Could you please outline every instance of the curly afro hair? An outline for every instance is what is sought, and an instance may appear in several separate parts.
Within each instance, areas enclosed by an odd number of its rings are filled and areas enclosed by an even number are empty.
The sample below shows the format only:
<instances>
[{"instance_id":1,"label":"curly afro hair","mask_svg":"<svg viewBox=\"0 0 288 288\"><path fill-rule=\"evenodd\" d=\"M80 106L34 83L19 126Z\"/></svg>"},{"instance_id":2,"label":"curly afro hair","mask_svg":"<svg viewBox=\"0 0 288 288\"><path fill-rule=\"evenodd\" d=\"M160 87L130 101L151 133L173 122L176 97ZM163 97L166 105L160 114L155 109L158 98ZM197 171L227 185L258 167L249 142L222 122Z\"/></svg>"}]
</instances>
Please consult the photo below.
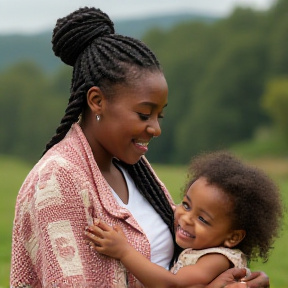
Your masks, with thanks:
<instances>
[{"instance_id":1,"label":"curly afro hair","mask_svg":"<svg viewBox=\"0 0 288 288\"><path fill-rule=\"evenodd\" d=\"M219 152L205 153L201 154L192 158L188 171L188 181L185 187L185 193L194 181L201 177L205 177L207 181L210 185L215 185L223 191L231 201L232 205L232 224L234 229L244 229L246 232L246 236L236 247L246 254L249 262L258 258L262 258L265 263L268 259L269 253L275 240L279 235L281 228L283 218L284 208L277 185L263 172L259 169L248 165L227 151L217 151Z\"/></svg>"}]
</instances>

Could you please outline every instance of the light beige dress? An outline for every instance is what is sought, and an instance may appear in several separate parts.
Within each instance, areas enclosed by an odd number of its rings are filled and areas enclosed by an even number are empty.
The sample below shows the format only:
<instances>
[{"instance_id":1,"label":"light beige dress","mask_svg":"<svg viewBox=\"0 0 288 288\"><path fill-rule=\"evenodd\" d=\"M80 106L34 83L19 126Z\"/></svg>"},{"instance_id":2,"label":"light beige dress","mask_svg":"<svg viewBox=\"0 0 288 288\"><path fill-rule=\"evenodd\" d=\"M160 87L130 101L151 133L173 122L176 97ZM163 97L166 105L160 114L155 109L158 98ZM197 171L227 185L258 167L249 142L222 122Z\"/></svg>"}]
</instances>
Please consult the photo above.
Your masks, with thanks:
<instances>
[{"instance_id":1,"label":"light beige dress","mask_svg":"<svg viewBox=\"0 0 288 288\"><path fill-rule=\"evenodd\" d=\"M215 248L210 248L199 250L195 250L191 248L185 249L179 256L178 260L175 264L171 269L171 273L175 274L184 266L196 264L196 263L200 257L207 254L214 253L218 253L222 254L227 257L234 266L236 268L245 268L247 272L246 271L246 275L247 277L250 272L250 271L247 267L247 259L245 255L238 249L233 249L222 247L213 247Z\"/></svg>"}]
</instances>

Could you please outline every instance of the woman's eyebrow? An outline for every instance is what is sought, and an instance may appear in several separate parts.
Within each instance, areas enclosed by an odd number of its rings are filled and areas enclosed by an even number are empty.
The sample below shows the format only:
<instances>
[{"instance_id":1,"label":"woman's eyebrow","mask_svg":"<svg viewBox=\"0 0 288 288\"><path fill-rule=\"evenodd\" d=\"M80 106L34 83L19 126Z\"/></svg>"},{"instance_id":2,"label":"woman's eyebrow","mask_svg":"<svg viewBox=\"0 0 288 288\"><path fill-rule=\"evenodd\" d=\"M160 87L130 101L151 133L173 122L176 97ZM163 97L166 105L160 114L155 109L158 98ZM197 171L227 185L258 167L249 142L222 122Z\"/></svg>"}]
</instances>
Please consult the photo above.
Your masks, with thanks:
<instances>
[{"instance_id":1,"label":"woman's eyebrow","mask_svg":"<svg viewBox=\"0 0 288 288\"><path fill-rule=\"evenodd\" d=\"M140 105L152 107L154 108L158 106L157 104L150 102L141 102ZM168 103L167 103L162 107L164 108L168 106Z\"/></svg>"}]
</instances>

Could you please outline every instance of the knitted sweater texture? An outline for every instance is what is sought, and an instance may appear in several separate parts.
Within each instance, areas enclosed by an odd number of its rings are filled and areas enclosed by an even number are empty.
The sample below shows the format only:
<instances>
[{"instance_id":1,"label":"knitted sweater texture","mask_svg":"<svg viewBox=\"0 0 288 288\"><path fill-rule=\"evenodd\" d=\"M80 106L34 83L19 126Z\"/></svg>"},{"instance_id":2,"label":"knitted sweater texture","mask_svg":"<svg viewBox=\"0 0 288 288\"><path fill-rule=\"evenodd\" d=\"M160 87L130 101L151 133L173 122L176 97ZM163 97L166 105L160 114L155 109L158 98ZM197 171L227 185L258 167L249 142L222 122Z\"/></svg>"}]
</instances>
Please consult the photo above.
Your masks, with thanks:
<instances>
[{"instance_id":1,"label":"knitted sweater texture","mask_svg":"<svg viewBox=\"0 0 288 288\"><path fill-rule=\"evenodd\" d=\"M30 287L43 287L47 288L64 287L90 288L113 287L134 287L136 282L134 276L127 272L121 263L114 259L101 255L89 248L84 237L84 230L87 225L92 224L93 218L99 218L111 225L120 225L132 245L150 260L150 243L141 228L127 209L120 207L112 194L110 187L101 173L95 161L90 147L79 125L75 123L62 141L54 146L41 158L28 175L23 184L17 197L13 232L10 282L11 288ZM172 206L173 202L165 187L156 176ZM147 161L148 166L152 170Z\"/></svg>"}]
</instances>

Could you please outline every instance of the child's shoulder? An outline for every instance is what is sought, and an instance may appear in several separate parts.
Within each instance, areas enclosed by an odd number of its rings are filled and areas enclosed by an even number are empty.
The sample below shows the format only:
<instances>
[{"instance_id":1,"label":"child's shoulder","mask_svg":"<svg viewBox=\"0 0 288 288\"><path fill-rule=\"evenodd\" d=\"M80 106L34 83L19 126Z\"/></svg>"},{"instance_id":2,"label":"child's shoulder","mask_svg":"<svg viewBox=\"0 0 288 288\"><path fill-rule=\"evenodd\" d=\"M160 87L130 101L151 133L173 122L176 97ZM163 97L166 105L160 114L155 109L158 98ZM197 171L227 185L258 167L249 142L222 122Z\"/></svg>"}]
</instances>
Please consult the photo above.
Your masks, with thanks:
<instances>
[{"instance_id":1,"label":"child's shoulder","mask_svg":"<svg viewBox=\"0 0 288 288\"><path fill-rule=\"evenodd\" d=\"M247 267L247 260L245 255L238 249L232 249L224 247L212 247L214 248L209 248L205 249L197 250L190 248L186 249L180 254L177 262L170 271L174 273L175 275L179 269L183 267L188 265L192 265L196 264L199 259L203 256L209 254L216 253L221 254L225 256L229 259L229 261L233 263L234 267L239 268L243 268Z\"/></svg>"}]
</instances>

